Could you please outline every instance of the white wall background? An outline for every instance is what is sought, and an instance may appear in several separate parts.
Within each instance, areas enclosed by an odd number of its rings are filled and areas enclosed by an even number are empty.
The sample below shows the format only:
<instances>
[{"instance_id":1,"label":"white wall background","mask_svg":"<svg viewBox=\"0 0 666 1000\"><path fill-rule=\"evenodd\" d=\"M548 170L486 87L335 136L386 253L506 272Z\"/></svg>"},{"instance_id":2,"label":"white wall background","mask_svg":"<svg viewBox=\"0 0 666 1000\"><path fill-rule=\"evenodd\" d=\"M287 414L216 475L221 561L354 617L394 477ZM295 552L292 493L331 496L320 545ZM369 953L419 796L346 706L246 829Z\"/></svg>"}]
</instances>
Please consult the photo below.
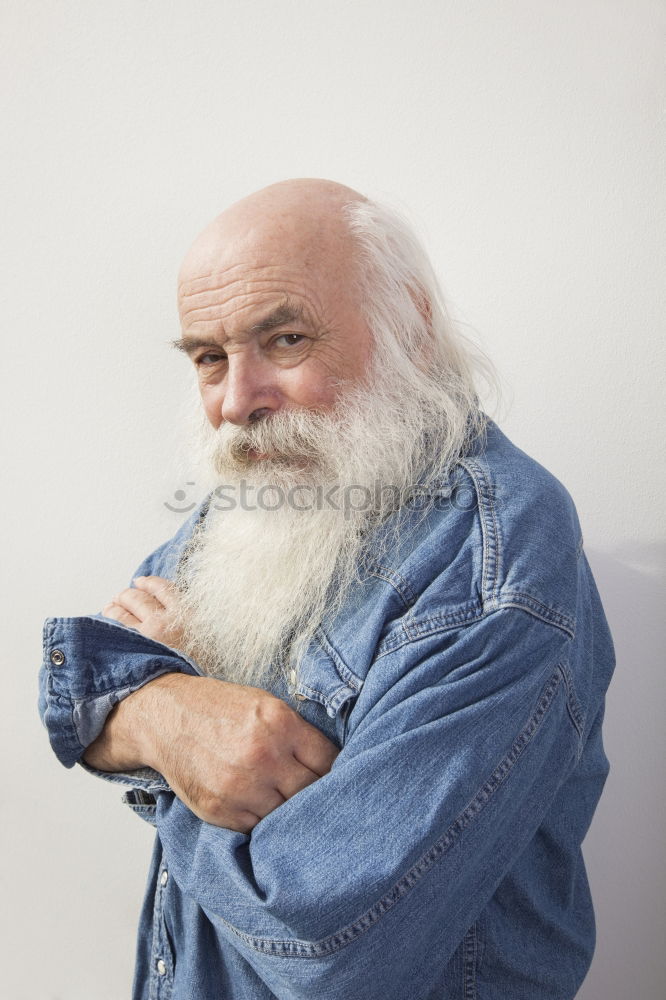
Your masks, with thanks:
<instances>
[{"instance_id":1,"label":"white wall background","mask_svg":"<svg viewBox=\"0 0 666 1000\"><path fill-rule=\"evenodd\" d=\"M44 616L94 612L127 581L137 562L181 523L164 505L185 482L173 459L185 389L185 361L164 345L178 333L174 305L175 272L191 237L226 204L267 183L289 176L326 176L398 201L414 214L461 321L473 330L504 376L506 401L499 419L510 436L562 479L576 498L589 552L616 639L618 666L607 709L606 742L613 771L585 847L598 914L598 947L582 1000L659 1000L664 994L663 695L661 648L664 486L661 288L665 199L658 183L663 151L665 4L656 0L166 0L3 0L0 10L2 117L3 453L3 798L0 832L0 995L17 1000L115 1000L129 994L137 917L151 842L150 829L121 806L117 789L56 764L35 711Z\"/></svg>"}]
</instances>

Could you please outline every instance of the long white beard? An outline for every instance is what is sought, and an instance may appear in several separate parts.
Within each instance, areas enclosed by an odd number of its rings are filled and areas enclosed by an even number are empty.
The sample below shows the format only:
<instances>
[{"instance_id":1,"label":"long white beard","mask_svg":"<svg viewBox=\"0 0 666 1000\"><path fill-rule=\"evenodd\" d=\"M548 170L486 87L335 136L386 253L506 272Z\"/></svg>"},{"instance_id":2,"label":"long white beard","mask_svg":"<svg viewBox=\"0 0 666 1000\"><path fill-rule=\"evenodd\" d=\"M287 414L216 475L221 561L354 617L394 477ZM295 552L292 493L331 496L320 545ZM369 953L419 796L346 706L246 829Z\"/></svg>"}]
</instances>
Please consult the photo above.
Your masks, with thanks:
<instances>
[{"instance_id":1,"label":"long white beard","mask_svg":"<svg viewBox=\"0 0 666 1000\"><path fill-rule=\"evenodd\" d=\"M237 683L261 685L298 659L324 617L339 609L361 569L365 548L373 530L401 505L415 483L443 475L460 448L461 429L448 427L445 415L411 393L406 399L396 386L374 374L371 386L347 389L332 412L324 413L301 409L280 411L245 428L223 423L217 432L207 424L203 444L219 484L205 521L188 546L176 580L182 594L179 623L185 634L185 649L207 673Z\"/></svg>"}]
</instances>

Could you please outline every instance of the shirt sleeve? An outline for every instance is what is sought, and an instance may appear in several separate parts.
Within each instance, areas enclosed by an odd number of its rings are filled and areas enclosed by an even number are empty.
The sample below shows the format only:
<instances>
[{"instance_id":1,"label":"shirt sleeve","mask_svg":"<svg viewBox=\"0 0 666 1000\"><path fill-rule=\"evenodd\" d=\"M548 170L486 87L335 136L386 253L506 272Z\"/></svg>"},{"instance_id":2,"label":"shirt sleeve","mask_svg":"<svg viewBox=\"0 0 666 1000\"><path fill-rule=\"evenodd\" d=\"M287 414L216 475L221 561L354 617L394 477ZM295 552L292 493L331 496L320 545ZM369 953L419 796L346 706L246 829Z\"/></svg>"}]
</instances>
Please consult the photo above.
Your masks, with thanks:
<instances>
[{"instance_id":1,"label":"shirt sleeve","mask_svg":"<svg viewBox=\"0 0 666 1000\"><path fill-rule=\"evenodd\" d=\"M347 996L375 1000L422 998L435 989L452 954L538 828L562 784L575 766L579 751L579 733L568 710L568 635L514 606L493 612L475 623L412 642L375 660L349 719L345 743L330 772L264 818L248 836L204 823L170 792L158 795L157 826L169 870L182 891L196 900L219 933L238 949L277 997L292 1000Z\"/></svg>"},{"instance_id":2,"label":"shirt sleeve","mask_svg":"<svg viewBox=\"0 0 666 1000\"><path fill-rule=\"evenodd\" d=\"M114 705L150 681L167 672L201 673L194 661L170 648L100 614L86 616L48 618L43 628L43 660L39 675L39 713L48 733L52 748L60 761L68 768L79 762L86 770L112 781L127 783L146 789L169 788L163 778L150 768L142 768L125 774L97 771L80 760L85 750L101 732ZM208 498L195 511L174 536L144 559L133 575L158 575L173 580L183 548L208 509Z\"/></svg>"}]
</instances>

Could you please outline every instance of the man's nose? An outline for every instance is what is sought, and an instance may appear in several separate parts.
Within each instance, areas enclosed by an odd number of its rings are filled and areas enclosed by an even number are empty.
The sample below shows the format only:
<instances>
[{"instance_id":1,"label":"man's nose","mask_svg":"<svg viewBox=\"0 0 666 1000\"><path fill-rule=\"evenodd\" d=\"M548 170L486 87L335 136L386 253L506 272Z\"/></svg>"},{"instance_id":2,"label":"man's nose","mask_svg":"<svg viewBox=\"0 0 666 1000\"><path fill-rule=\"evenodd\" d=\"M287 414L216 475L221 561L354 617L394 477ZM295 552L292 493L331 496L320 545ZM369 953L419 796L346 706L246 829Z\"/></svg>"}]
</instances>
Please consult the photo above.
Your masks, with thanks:
<instances>
[{"instance_id":1,"label":"man's nose","mask_svg":"<svg viewBox=\"0 0 666 1000\"><path fill-rule=\"evenodd\" d=\"M234 354L229 357L227 372L224 381L221 408L222 420L239 425L245 425L279 409L279 393L273 383L272 373L266 370L267 367L256 360L240 354Z\"/></svg>"}]
</instances>

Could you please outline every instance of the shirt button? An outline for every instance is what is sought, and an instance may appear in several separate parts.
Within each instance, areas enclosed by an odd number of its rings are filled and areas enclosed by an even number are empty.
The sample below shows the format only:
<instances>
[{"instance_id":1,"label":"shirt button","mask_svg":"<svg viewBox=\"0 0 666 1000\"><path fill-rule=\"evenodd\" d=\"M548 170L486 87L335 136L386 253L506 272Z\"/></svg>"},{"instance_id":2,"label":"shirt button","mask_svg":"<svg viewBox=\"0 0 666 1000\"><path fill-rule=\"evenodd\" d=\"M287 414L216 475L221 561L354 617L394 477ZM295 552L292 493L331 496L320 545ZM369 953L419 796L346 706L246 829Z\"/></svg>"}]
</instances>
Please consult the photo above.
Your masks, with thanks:
<instances>
[{"instance_id":1,"label":"shirt button","mask_svg":"<svg viewBox=\"0 0 666 1000\"><path fill-rule=\"evenodd\" d=\"M65 660L65 655L60 649L56 649L51 652L50 657L51 663L56 666L60 666L64 664Z\"/></svg>"},{"instance_id":2,"label":"shirt button","mask_svg":"<svg viewBox=\"0 0 666 1000\"><path fill-rule=\"evenodd\" d=\"M168 872L167 870L163 870L160 879L160 883L162 887L166 886L168 879Z\"/></svg>"},{"instance_id":3,"label":"shirt button","mask_svg":"<svg viewBox=\"0 0 666 1000\"><path fill-rule=\"evenodd\" d=\"M167 970L165 962L161 958L157 960L156 965L157 971L160 976L164 976Z\"/></svg>"},{"instance_id":4,"label":"shirt button","mask_svg":"<svg viewBox=\"0 0 666 1000\"><path fill-rule=\"evenodd\" d=\"M301 693L295 693L295 696L294 694L295 699L299 701L303 701L307 700L307 696Z\"/></svg>"}]
</instances>

